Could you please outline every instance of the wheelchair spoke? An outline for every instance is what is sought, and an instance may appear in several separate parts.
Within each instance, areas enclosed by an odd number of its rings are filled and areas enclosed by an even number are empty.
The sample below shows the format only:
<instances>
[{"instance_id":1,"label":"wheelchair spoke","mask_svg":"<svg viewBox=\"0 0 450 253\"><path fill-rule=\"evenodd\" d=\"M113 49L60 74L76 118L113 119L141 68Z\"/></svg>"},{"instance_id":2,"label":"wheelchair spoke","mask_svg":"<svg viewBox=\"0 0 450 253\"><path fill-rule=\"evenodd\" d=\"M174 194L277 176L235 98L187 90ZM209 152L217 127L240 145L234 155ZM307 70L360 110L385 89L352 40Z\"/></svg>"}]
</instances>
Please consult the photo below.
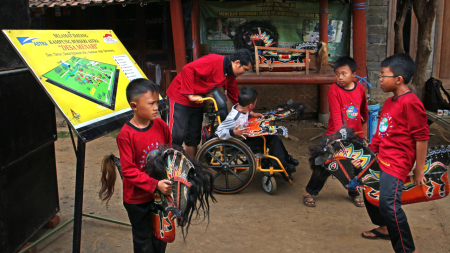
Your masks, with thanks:
<instances>
[{"instance_id":1,"label":"wheelchair spoke","mask_svg":"<svg viewBox=\"0 0 450 253\"><path fill-rule=\"evenodd\" d=\"M227 151L227 147L225 146L223 146L222 156L224 160L224 162L227 162L227 154L228 156Z\"/></svg>"},{"instance_id":2,"label":"wheelchair spoke","mask_svg":"<svg viewBox=\"0 0 450 253\"><path fill-rule=\"evenodd\" d=\"M214 177L215 180L219 175L220 174L221 174L223 170L220 170Z\"/></svg>"},{"instance_id":3,"label":"wheelchair spoke","mask_svg":"<svg viewBox=\"0 0 450 253\"><path fill-rule=\"evenodd\" d=\"M236 151L231 157L228 161L232 161L230 162L234 161L234 160L236 157L240 152L240 150L236 150Z\"/></svg>"},{"instance_id":4,"label":"wheelchair spoke","mask_svg":"<svg viewBox=\"0 0 450 253\"><path fill-rule=\"evenodd\" d=\"M228 167L232 168L234 168L239 167L237 168L242 167L248 167L251 165L249 164L235 164L237 165L231 165Z\"/></svg>"},{"instance_id":5,"label":"wheelchair spoke","mask_svg":"<svg viewBox=\"0 0 450 253\"><path fill-rule=\"evenodd\" d=\"M223 164L221 160L219 159L213 154L208 150L207 153L213 157L215 159L222 165Z\"/></svg>"},{"instance_id":6,"label":"wheelchair spoke","mask_svg":"<svg viewBox=\"0 0 450 253\"><path fill-rule=\"evenodd\" d=\"M240 158L237 159L240 160L243 164L245 161Z\"/></svg>"},{"instance_id":7,"label":"wheelchair spoke","mask_svg":"<svg viewBox=\"0 0 450 253\"><path fill-rule=\"evenodd\" d=\"M236 173L232 170L228 170L232 173L243 182L245 181Z\"/></svg>"},{"instance_id":8,"label":"wheelchair spoke","mask_svg":"<svg viewBox=\"0 0 450 253\"><path fill-rule=\"evenodd\" d=\"M220 169L224 166L220 165L208 165L207 168L215 168Z\"/></svg>"},{"instance_id":9,"label":"wheelchair spoke","mask_svg":"<svg viewBox=\"0 0 450 253\"><path fill-rule=\"evenodd\" d=\"M216 139L211 141L202 148L200 153L196 155L199 159L212 174L212 178L214 178L214 190L221 193L235 193L240 191L247 187L252 179L255 172L255 161L252 153L246 145L238 141Z\"/></svg>"},{"instance_id":10,"label":"wheelchair spoke","mask_svg":"<svg viewBox=\"0 0 450 253\"><path fill-rule=\"evenodd\" d=\"M228 190L229 186L228 175L228 171L225 171L225 175L226 187Z\"/></svg>"}]
</instances>

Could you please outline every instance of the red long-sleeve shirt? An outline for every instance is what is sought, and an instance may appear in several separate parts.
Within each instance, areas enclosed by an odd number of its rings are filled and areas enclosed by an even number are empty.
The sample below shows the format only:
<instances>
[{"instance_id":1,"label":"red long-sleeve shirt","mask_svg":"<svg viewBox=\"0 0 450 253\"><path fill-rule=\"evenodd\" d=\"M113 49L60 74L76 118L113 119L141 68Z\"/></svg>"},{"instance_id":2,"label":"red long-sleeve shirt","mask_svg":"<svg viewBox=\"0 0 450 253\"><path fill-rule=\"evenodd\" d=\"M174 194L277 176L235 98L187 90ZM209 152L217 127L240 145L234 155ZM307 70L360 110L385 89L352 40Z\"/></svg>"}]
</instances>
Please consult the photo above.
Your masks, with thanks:
<instances>
[{"instance_id":1,"label":"red long-sleeve shirt","mask_svg":"<svg viewBox=\"0 0 450 253\"><path fill-rule=\"evenodd\" d=\"M237 86L236 77L230 74L226 75L224 71L224 56L215 54L211 54L202 57L184 66L180 74L177 75L170 85L167 91L167 96L172 100L180 104L192 107L200 107L204 105L198 104L189 100L188 95L204 95L210 91L215 87L221 88L223 85L227 91L227 94L233 104L238 103L238 98L239 90Z\"/></svg>"},{"instance_id":2,"label":"red long-sleeve shirt","mask_svg":"<svg viewBox=\"0 0 450 253\"><path fill-rule=\"evenodd\" d=\"M167 124L162 120L158 118L153 121L145 128L140 129L134 126L129 121L125 124L119 133L116 139L119 148L121 168L123 176L123 201L129 204L141 204L151 201L158 182L158 180L151 178L145 172L145 165L149 156L154 154L154 151L158 149L159 145L166 145L171 143L171 136Z\"/></svg>"},{"instance_id":3,"label":"red long-sleeve shirt","mask_svg":"<svg viewBox=\"0 0 450 253\"><path fill-rule=\"evenodd\" d=\"M328 135L336 132L346 123L348 127L353 128L355 132L360 136L363 137L361 116L365 122L368 118L368 112L367 101L364 86L359 82L355 84L354 88L350 90L346 90L336 83L331 85L328 92L328 98L330 113L327 131L326 134Z\"/></svg>"},{"instance_id":4,"label":"red long-sleeve shirt","mask_svg":"<svg viewBox=\"0 0 450 253\"><path fill-rule=\"evenodd\" d=\"M423 104L414 93L409 92L399 96L395 100L392 96L386 100L382 109L379 120L377 131L373 138L370 146L373 152L378 154L378 159L380 167L383 171L405 182L408 174L411 170L416 158L416 141L424 141L429 139L429 129L427 123L427 116Z\"/></svg>"}]
</instances>

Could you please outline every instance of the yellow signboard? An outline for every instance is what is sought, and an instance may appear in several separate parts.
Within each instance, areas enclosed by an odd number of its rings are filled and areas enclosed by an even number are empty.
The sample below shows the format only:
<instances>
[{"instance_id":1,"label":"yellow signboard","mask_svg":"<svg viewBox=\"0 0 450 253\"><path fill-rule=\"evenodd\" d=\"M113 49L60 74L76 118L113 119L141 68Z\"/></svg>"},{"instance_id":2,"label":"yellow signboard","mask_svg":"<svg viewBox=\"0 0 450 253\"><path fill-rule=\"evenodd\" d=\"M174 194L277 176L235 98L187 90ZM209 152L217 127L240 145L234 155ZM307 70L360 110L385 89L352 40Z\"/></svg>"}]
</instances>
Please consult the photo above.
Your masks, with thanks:
<instances>
[{"instance_id":1,"label":"yellow signboard","mask_svg":"<svg viewBox=\"0 0 450 253\"><path fill-rule=\"evenodd\" d=\"M107 126L122 118L132 115L132 111L127 103L125 90L129 82L137 78L145 78L144 74L114 33L110 30L2 30L6 36L48 94L73 128L85 141L96 138L105 131L92 130L101 126L111 129Z\"/></svg>"}]
</instances>

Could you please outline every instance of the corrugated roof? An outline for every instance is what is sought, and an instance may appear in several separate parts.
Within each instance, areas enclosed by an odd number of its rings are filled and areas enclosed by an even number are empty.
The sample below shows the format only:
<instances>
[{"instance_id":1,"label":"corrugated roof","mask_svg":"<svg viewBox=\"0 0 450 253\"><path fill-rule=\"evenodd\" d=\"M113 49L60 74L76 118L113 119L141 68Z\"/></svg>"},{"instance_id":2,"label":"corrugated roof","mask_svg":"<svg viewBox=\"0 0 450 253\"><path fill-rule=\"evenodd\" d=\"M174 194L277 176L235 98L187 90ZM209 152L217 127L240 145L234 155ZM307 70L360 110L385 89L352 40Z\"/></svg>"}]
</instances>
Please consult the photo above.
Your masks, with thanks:
<instances>
[{"instance_id":1,"label":"corrugated roof","mask_svg":"<svg viewBox=\"0 0 450 253\"><path fill-rule=\"evenodd\" d=\"M151 2L150 1L140 0L29 0L29 7L31 8L48 7L61 7L80 6L84 6L95 5L104 4L125 3Z\"/></svg>"}]
</instances>

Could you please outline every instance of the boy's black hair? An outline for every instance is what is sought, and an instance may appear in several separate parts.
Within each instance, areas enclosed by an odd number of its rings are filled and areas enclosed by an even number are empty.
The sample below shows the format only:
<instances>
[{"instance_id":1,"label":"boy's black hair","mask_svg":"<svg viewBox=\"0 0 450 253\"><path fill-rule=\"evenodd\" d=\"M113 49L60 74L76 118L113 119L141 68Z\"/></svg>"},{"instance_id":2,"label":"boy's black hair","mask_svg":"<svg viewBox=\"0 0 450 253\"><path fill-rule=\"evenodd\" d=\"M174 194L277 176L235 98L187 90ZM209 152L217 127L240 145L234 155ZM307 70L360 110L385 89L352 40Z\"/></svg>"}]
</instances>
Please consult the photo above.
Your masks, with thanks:
<instances>
[{"instance_id":1,"label":"boy's black hair","mask_svg":"<svg viewBox=\"0 0 450 253\"><path fill-rule=\"evenodd\" d=\"M126 89L126 95L128 103L130 103L133 101L135 101L141 96L149 91L152 93L157 92L155 93L159 93L159 89L158 85L157 85L151 81L143 78L137 78L139 79L132 80L128 85Z\"/></svg>"},{"instance_id":2,"label":"boy's black hair","mask_svg":"<svg viewBox=\"0 0 450 253\"><path fill-rule=\"evenodd\" d=\"M238 97L238 101L239 105L244 107L256 101L257 96L258 94L254 88L248 87L244 87L240 89Z\"/></svg>"},{"instance_id":3,"label":"boy's black hair","mask_svg":"<svg viewBox=\"0 0 450 253\"><path fill-rule=\"evenodd\" d=\"M338 58L335 63L334 66L334 70L336 70L336 69L344 66L348 66L352 72L352 73L356 72L357 66L357 65L354 59L348 56L343 56L339 58Z\"/></svg>"},{"instance_id":4,"label":"boy's black hair","mask_svg":"<svg viewBox=\"0 0 450 253\"><path fill-rule=\"evenodd\" d=\"M253 65L255 64L255 61L250 50L246 49L238 49L240 50L236 50L231 56L231 61L233 62L237 60L240 60L241 65L246 66L250 63Z\"/></svg>"},{"instance_id":5,"label":"boy's black hair","mask_svg":"<svg viewBox=\"0 0 450 253\"><path fill-rule=\"evenodd\" d=\"M408 55L404 53L399 53L386 58L381 63L381 67L389 67L392 72L393 72L394 76L402 76L405 84L408 84L411 80L414 74L415 70L415 64L412 58Z\"/></svg>"}]
</instances>

